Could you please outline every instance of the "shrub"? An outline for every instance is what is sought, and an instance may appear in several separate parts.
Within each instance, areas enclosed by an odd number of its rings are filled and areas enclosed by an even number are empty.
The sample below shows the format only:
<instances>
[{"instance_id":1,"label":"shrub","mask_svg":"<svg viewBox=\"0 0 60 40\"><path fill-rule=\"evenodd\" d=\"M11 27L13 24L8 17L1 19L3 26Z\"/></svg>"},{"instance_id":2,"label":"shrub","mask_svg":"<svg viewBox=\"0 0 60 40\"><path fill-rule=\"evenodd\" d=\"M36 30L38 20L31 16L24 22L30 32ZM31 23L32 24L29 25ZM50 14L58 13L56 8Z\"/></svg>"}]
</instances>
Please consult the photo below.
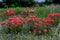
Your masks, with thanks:
<instances>
[{"instance_id":1,"label":"shrub","mask_svg":"<svg viewBox=\"0 0 60 40\"><path fill-rule=\"evenodd\" d=\"M48 4L52 4L53 2L53 0L46 0L45 3Z\"/></svg>"},{"instance_id":2,"label":"shrub","mask_svg":"<svg viewBox=\"0 0 60 40\"><path fill-rule=\"evenodd\" d=\"M8 7L12 7L23 6L23 7L27 6L31 6L35 3L34 0L19 0L21 1L17 0L8 0L10 1L6 0L6 5L8 5Z\"/></svg>"}]
</instances>

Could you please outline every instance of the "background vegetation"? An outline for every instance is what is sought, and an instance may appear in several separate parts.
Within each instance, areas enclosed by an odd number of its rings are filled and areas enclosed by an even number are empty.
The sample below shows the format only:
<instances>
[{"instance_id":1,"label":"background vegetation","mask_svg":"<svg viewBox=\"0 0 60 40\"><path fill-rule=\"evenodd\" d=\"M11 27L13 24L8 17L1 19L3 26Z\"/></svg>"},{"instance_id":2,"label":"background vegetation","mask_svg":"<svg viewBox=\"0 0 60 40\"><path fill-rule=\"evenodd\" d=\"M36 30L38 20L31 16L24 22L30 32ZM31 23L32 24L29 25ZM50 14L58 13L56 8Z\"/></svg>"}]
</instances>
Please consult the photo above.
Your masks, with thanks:
<instances>
[{"instance_id":1,"label":"background vegetation","mask_svg":"<svg viewBox=\"0 0 60 40\"><path fill-rule=\"evenodd\" d=\"M39 4L37 5L41 6L53 4L57 4L58 2L58 5L60 1L59 0L55 1L57 0L46 0L45 2L41 2L40 4L40 2L36 2L33 0L6 0L5 2L1 2L0 5L1 3L0 7L4 7L2 8L6 7L4 8L11 7L30 7L36 5L34 6L38 6L35 4Z\"/></svg>"}]
</instances>

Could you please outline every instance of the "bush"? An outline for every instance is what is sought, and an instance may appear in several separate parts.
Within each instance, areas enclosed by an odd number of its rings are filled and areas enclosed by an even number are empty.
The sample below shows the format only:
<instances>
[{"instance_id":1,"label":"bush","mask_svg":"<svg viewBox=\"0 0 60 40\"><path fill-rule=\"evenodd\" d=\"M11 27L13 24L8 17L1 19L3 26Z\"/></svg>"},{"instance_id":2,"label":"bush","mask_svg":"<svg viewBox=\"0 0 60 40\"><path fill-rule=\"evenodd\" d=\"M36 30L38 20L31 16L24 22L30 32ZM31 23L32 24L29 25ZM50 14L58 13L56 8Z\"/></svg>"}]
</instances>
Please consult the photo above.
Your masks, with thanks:
<instances>
[{"instance_id":1,"label":"bush","mask_svg":"<svg viewBox=\"0 0 60 40\"><path fill-rule=\"evenodd\" d=\"M14 6L15 7L19 5L19 1L17 0L6 0L6 4L9 8L10 7Z\"/></svg>"},{"instance_id":2,"label":"bush","mask_svg":"<svg viewBox=\"0 0 60 40\"><path fill-rule=\"evenodd\" d=\"M13 7L13 6L15 7L20 6L24 6L22 7L27 6L32 6L34 4L34 0L19 0L21 1L15 0L6 0L6 5L8 5L8 7Z\"/></svg>"},{"instance_id":3,"label":"bush","mask_svg":"<svg viewBox=\"0 0 60 40\"><path fill-rule=\"evenodd\" d=\"M52 4L53 2L53 0L46 0L45 3L46 4Z\"/></svg>"}]
</instances>

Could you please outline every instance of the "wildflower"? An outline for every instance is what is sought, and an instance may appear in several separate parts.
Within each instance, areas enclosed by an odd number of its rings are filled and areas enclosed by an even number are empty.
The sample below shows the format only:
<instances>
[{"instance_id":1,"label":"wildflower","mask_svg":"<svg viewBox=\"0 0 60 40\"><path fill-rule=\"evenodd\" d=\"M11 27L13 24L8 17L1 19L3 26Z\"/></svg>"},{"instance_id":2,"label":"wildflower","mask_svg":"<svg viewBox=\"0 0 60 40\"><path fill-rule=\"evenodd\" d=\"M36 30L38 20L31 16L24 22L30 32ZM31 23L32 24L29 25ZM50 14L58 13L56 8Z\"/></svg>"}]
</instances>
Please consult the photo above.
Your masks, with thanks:
<instances>
[{"instance_id":1,"label":"wildflower","mask_svg":"<svg viewBox=\"0 0 60 40\"><path fill-rule=\"evenodd\" d=\"M6 10L6 13L9 13L9 10Z\"/></svg>"},{"instance_id":2,"label":"wildflower","mask_svg":"<svg viewBox=\"0 0 60 40\"><path fill-rule=\"evenodd\" d=\"M20 17L13 16L15 17L11 18L8 18L9 24L12 25L22 25L23 21L24 20Z\"/></svg>"},{"instance_id":3,"label":"wildflower","mask_svg":"<svg viewBox=\"0 0 60 40\"><path fill-rule=\"evenodd\" d=\"M28 14L35 13L35 11L31 9L31 10L27 8L25 8L22 12L22 14Z\"/></svg>"},{"instance_id":4,"label":"wildflower","mask_svg":"<svg viewBox=\"0 0 60 40\"><path fill-rule=\"evenodd\" d=\"M29 16L29 19L32 21L37 21L39 18L35 16Z\"/></svg>"},{"instance_id":5,"label":"wildflower","mask_svg":"<svg viewBox=\"0 0 60 40\"><path fill-rule=\"evenodd\" d=\"M53 17L51 18L55 17L56 14L52 13L53 14L48 14L48 17Z\"/></svg>"},{"instance_id":6,"label":"wildflower","mask_svg":"<svg viewBox=\"0 0 60 40\"><path fill-rule=\"evenodd\" d=\"M41 26L41 24L42 23L38 22L36 24L37 27Z\"/></svg>"},{"instance_id":7,"label":"wildflower","mask_svg":"<svg viewBox=\"0 0 60 40\"><path fill-rule=\"evenodd\" d=\"M54 21L54 20L48 17L47 19L46 17L46 22L49 23L53 23Z\"/></svg>"},{"instance_id":8,"label":"wildflower","mask_svg":"<svg viewBox=\"0 0 60 40\"><path fill-rule=\"evenodd\" d=\"M6 9L5 14L11 16L9 15L14 15L15 12L12 10L7 10Z\"/></svg>"},{"instance_id":9,"label":"wildflower","mask_svg":"<svg viewBox=\"0 0 60 40\"><path fill-rule=\"evenodd\" d=\"M29 21L38 21L40 19L38 17L30 15L29 17L26 17L26 20Z\"/></svg>"},{"instance_id":10,"label":"wildflower","mask_svg":"<svg viewBox=\"0 0 60 40\"><path fill-rule=\"evenodd\" d=\"M13 18L8 18L9 21L13 20Z\"/></svg>"},{"instance_id":11,"label":"wildflower","mask_svg":"<svg viewBox=\"0 0 60 40\"><path fill-rule=\"evenodd\" d=\"M47 22L45 18L40 19L43 21L41 22Z\"/></svg>"},{"instance_id":12,"label":"wildflower","mask_svg":"<svg viewBox=\"0 0 60 40\"><path fill-rule=\"evenodd\" d=\"M52 18L48 17L44 18L42 18L42 22L45 23L54 23L54 20Z\"/></svg>"},{"instance_id":13,"label":"wildflower","mask_svg":"<svg viewBox=\"0 0 60 40\"><path fill-rule=\"evenodd\" d=\"M33 32L36 33L36 29L34 29Z\"/></svg>"},{"instance_id":14,"label":"wildflower","mask_svg":"<svg viewBox=\"0 0 60 40\"><path fill-rule=\"evenodd\" d=\"M4 21L0 24L2 25L7 24L7 23L8 22Z\"/></svg>"},{"instance_id":15,"label":"wildflower","mask_svg":"<svg viewBox=\"0 0 60 40\"><path fill-rule=\"evenodd\" d=\"M15 12L12 10L10 10L10 15L14 15Z\"/></svg>"},{"instance_id":16,"label":"wildflower","mask_svg":"<svg viewBox=\"0 0 60 40\"><path fill-rule=\"evenodd\" d=\"M56 14L56 17L60 17L60 14Z\"/></svg>"},{"instance_id":17,"label":"wildflower","mask_svg":"<svg viewBox=\"0 0 60 40\"><path fill-rule=\"evenodd\" d=\"M23 10L22 13L23 14L29 13L29 9L27 8Z\"/></svg>"}]
</instances>

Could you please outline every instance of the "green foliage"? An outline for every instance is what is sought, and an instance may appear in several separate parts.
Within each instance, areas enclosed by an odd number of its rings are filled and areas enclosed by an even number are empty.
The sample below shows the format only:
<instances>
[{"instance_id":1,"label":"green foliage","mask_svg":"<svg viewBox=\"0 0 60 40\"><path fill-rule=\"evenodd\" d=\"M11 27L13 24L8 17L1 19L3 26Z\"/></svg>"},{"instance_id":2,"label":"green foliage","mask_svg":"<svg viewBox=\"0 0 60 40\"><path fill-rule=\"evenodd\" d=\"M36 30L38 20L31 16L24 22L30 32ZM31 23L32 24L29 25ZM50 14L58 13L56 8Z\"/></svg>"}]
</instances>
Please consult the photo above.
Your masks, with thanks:
<instances>
[{"instance_id":1,"label":"green foliage","mask_svg":"<svg viewBox=\"0 0 60 40\"><path fill-rule=\"evenodd\" d=\"M35 1L33 0L24 0L21 2L21 6L25 7L24 6L26 7L27 5L29 7L34 5L35 3Z\"/></svg>"},{"instance_id":2,"label":"green foliage","mask_svg":"<svg viewBox=\"0 0 60 40\"><path fill-rule=\"evenodd\" d=\"M54 0L46 0L46 2L52 2Z\"/></svg>"},{"instance_id":3,"label":"green foliage","mask_svg":"<svg viewBox=\"0 0 60 40\"><path fill-rule=\"evenodd\" d=\"M15 7L20 5L16 5L20 3L19 2L18 0L6 0L6 5L9 7Z\"/></svg>"},{"instance_id":4,"label":"green foliage","mask_svg":"<svg viewBox=\"0 0 60 40\"><path fill-rule=\"evenodd\" d=\"M34 4L34 0L19 0L21 1L15 0L6 0L6 5L8 5L8 7L12 7L23 6L30 6Z\"/></svg>"},{"instance_id":5,"label":"green foliage","mask_svg":"<svg viewBox=\"0 0 60 40\"><path fill-rule=\"evenodd\" d=\"M45 2L46 4L50 4L54 1L52 0L46 0Z\"/></svg>"}]
</instances>

